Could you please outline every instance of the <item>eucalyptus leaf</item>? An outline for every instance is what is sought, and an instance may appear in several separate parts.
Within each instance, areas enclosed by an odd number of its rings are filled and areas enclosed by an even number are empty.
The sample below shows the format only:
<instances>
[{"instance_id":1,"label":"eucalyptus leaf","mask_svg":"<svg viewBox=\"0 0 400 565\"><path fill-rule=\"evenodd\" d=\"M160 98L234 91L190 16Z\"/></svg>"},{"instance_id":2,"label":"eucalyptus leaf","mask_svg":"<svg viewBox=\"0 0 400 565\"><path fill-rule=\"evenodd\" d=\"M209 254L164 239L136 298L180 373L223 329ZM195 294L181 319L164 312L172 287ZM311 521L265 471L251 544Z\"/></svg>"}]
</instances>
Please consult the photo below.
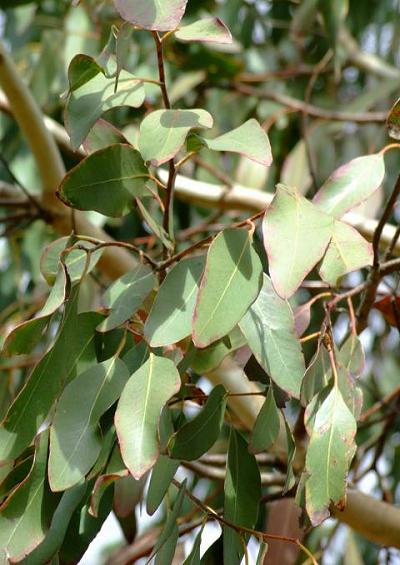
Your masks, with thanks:
<instances>
[{"instance_id":1,"label":"eucalyptus leaf","mask_svg":"<svg viewBox=\"0 0 400 565\"><path fill-rule=\"evenodd\" d=\"M188 25L180 26L178 30L174 34L177 39L183 42L198 42L211 43L228 44L232 43L232 36L229 30L219 17L209 17L207 18L203 18Z\"/></svg>"},{"instance_id":2,"label":"eucalyptus leaf","mask_svg":"<svg viewBox=\"0 0 400 565\"><path fill-rule=\"evenodd\" d=\"M78 210L92 210L113 217L118 217L128 213L135 196L150 194L144 183L149 175L147 170L139 153L129 145L115 144L95 152L90 155L66 174L58 190L58 195L65 204Z\"/></svg>"},{"instance_id":3,"label":"eucalyptus leaf","mask_svg":"<svg viewBox=\"0 0 400 565\"><path fill-rule=\"evenodd\" d=\"M144 160L154 165L160 165L175 157L184 144L187 136L192 129L204 128L207 129L212 127L213 123L213 118L207 111L200 109L178 110L157 110L152 112L145 117L140 126L139 143L139 150Z\"/></svg>"},{"instance_id":4,"label":"eucalyptus leaf","mask_svg":"<svg viewBox=\"0 0 400 565\"><path fill-rule=\"evenodd\" d=\"M196 347L204 348L221 338L233 329L259 294L262 283L262 264L252 244L252 237L249 231L245 229L226 229L215 238L209 249L205 269L197 299L193 322L193 341Z\"/></svg>"},{"instance_id":5,"label":"eucalyptus leaf","mask_svg":"<svg viewBox=\"0 0 400 565\"><path fill-rule=\"evenodd\" d=\"M297 190L279 184L273 202L266 212L263 225L264 243L268 256L270 273L273 284L278 294L283 298L289 298L298 288L307 275L322 257L332 236L334 219L320 210L314 205L299 194Z\"/></svg>"},{"instance_id":6,"label":"eucalyptus leaf","mask_svg":"<svg viewBox=\"0 0 400 565\"><path fill-rule=\"evenodd\" d=\"M204 271L205 261L205 256L195 256L181 261L175 265L167 275L158 292L144 327L144 335L152 347L163 346L178 342L191 334L192 328L192 320L201 277Z\"/></svg>"},{"instance_id":7,"label":"eucalyptus leaf","mask_svg":"<svg viewBox=\"0 0 400 565\"><path fill-rule=\"evenodd\" d=\"M280 428L280 423L279 412L275 401L272 387L270 387L263 405L257 417L252 433L249 448L250 453L260 453L264 451L267 451L276 440L278 436Z\"/></svg>"},{"instance_id":8,"label":"eucalyptus leaf","mask_svg":"<svg viewBox=\"0 0 400 565\"><path fill-rule=\"evenodd\" d=\"M175 29L181 20L184 14L186 6L188 0L168 0L168 3L163 0L146 0L145 2L128 0L114 0L114 3L122 18L131 23L144 29L159 31L167 31Z\"/></svg>"},{"instance_id":9,"label":"eucalyptus leaf","mask_svg":"<svg viewBox=\"0 0 400 565\"><path fill-rule=\"evenodd\" d=\"M140 479L155 463L159 454L158 426L161 410L170 398L179 391L180 383L179 375L173 362L166 358L158 357L151 353L148 361L131 376L121 395L115 416L115 424L120 445L122 457L125 464L135 479Z\"/></svg>"}]
</instances>

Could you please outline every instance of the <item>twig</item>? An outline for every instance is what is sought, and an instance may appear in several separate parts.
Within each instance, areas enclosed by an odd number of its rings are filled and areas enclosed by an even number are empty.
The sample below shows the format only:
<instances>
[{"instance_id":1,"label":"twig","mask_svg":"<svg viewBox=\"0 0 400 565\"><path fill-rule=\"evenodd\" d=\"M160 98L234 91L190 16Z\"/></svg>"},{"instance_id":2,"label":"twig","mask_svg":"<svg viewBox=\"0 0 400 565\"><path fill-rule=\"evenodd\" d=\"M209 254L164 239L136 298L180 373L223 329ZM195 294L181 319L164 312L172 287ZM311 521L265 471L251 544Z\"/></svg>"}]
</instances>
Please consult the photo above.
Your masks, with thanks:
<instances>
[{"instance_id":1,"label":"twig","mask_svg":"<svg viewBox=\"0 0 400 565\"><path fill-rule=\"evenodd\" d=\"M225 469L208 464L205 464L199 461L183 461L182 465L196 474L208 478L212 480L223 481L225 480L226 473ZM278 473L266 473L260 472L261 482L262 486L283 486L286 480L285 475Z\"/></svg>"},{"instance_id":2,"label":"twig","mask_svg":"<svg viewBox=\"0 0 400 565\"><path fill-rule=\"evenodd\" d=\"M361 422L368 420L370 416L374 414L389 404L400 395L400 386L398 386L386 396L382 399L377 402L371 407L365 411L360 415L359 420Z\"/></svg>"}]
</instances>

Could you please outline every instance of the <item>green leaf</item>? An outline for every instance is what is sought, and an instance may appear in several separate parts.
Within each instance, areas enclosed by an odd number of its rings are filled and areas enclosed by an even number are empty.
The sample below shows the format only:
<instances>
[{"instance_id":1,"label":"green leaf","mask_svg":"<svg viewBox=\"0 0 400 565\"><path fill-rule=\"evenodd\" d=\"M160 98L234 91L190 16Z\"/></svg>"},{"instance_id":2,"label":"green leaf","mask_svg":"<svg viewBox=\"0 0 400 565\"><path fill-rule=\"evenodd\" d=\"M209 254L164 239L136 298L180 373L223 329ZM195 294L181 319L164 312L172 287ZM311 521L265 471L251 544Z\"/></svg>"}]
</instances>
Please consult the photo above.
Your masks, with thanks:
<instances>
[{"instance_id":1,"label":"green leaf","mask_svg":"<svg viewBox=\"0 0 400 565\"><path fill-rule=\"evenodd\" d=\"M119 326L131 318L143 304L145 300L152 290L156 282L155 276L149 266L138 264L133 270L125 274L116 281L108 288L103 297L104 306L111 311L108 317L102 322L98 328L99 331L109 331Z\"/></svg>"},{"instance_id":2,"label":"green leaf","mask_svg":"<svg viewBox=\"0 0 400 565\"><path fill-rule=\"evenodd\" d=\"M196 417L178 430L172 437L168 446L168 450L171 457L181 460L194 460L199 458L211 448L217 440L221 431L224 420L225 411L227 399L227 393L225 389L222 385L217 385L211 392L207 401L204 407Z\"/></svg>"},{"instance_id":3,"label":"green leaf","mask_svg":"<svg viewBox=\"0 0 400 565\"><path fill-rule=\"evenodd\" d=\"M41 360L35 368L24 386L9 409L7 414L0 427L0 461L16 457L30 444L36 433L48 414L54 402L61 393L64 387L78 374L92 364L95 357L95 329L102 318L99 314L92 312L77 314L78 293L74 292L67 304L63 320L54 346Z\"/></svg>"},{"instance_id":4,"label":"green leaf","mask_svg":"<svg viewBox=\"0 0 400 565\"><path fill-rule=\"evenodd\" d=\"M160 225L150 212L146 208L141 201L137 197L136 202L137 206L144 220L154 235L159 238L161 242L165 247L171 251L175 250L174 249L174 245L168 234L164 229L162 225Z\"/></svg>"},{"instance_id":5,"label":"green leaf","mask_svg":"<svg viewBox=\"0 0 400 565\"><path fill-rule=\"evenodd\" d=\"M335 221L332 237L319 269L319 273L322 279L332 286L338 285L341 277L346 274L372 264L373 257L372 246L369 242L364 239L356 229L343 222Z\"/></svg>"},{"instance_id":6,"label":"green leaf","mask_svg":"<svg viewBox=\"0 0 400 565\"><path fill-rule=\"evenodd\" d=\"M204 139L203 142L209 149L216 151L224 151L238 153L252 160L267 166L272 165L272 154L269 140L267 135L256 119L250 119L241 126L214 139Z\"/></svg>"},{"instance_id":7,"label":"green leaf","mask_svg":"<svg viewBox=\"0 0 400 565\"><path fill-rule=\"evenodd\" d=\"M128 370L122 361L115 357L109 360L90 368L76 377L64 390L59 400L50 433L49 480L52 491L62 491L72 487L84 478L96 461L101 451L102 438L99 427L99 421L102 415L116 402L129 378Z\"/></svg>"},{"instance_id":8,"label":"green leaf","mask_svg":"<svg viewBox=\"0 0 400 565\"><path fill-rule=\"evenodd\" d=\"M23 565L42 565L49 562L57 553L63 543L70 519L77 508L86 492L88 487L87 483L83 483L64 493L52 519L50 528L43 542L31 553L23 560Z\"/></svg>"},{"instance_id":9,"label":"green leaf","mask_svg":"<svg viewBox=\"0 0 400 565\"><path fill-rule=\"evenodd\" d=\"M190 131L195 128L211 128L213 124L213 118L207 111L200 109L193 109L189 110L159 110L152 112L145 117L141 124L138 144L140 153L146 162L150 162L154 165L160 165L170 160L177 154L184 144L187 136Z\"/></svg>"},{"instance_id":10,"label":"green leaf","mask_svg":"<svg viewBox=\"0 0 400 565\"><path fill-rule=\"evenodd\" d=\"M322 390L328 383L332 376L332 369L328 351L322 343L318 343L318 348L309 365L305 373L301 388L301 401L303 406L305 407L310 403L314 396Z\"/></svg>"},{"instance_id":11,"label":"green leaf","mask_svg":"<svg viewBox=\"0 0 400 565\"><path fill-rule=\"evenodd\" d=\"M282 298L289 298L298 288L307 275L322 257L332 236L334 219L323 212L303 197L294 189L278 184L276 194L271 205L266 212L263 225L264 242L268 256L271 279L276 290Z\"/></svg>"},{"instance_id":12,"label":"green leaf","mask_svg":"<svg viewBox=\"0 0 400 565\"><path fill-rule=\"evenodd\" d=\"M329 507L331 503L338 505L345 495L345 484L349 466L355 450L354 439L356 431L356 421L344 401L339 389L336 385L330 392L317 411L309 444L306 457L306 470L309 475L306 485L306 504L307 512L313 525L318 525L329 516Z\"/></svg>"},{"instance_id":13,"label":"green leaf","mask_svg":"<svg viewBox=\"0 0 400 565\"><path fill-rule=\"evenodd\" d=\"M287 421L285 417L284 418L286 434L287 446L287 474L285 483L283 493L284 494L293 488L296 482L296 477L294 471L294 463L296 455L296 444L294 439L293 434Z\"/></svg>"},{"instance_id":14,"label":"green leaf","mask_svg":"<svg viewBox=\"0 0 400 565\"><path fill-rule=\"evenodd\" d=\"M300 343L296 335L294 315L289 303L277 295L268 276L264 275L262 289L257 299L251 306L238 325L246 338L250 348L261 366L282 389L297 398L299 397L301 383L305 369L305 365Z\"/></svg>"},{"instance_id":15,"label":"green leaf","mask_svg":"<svg viewBox=\"0 0 400 565\"><path fill-rule=\"evenodd\" d=\"M118 144L128 144L128 142L120 130L104 119L100 118L96 122L91 129L88 135L82 144L85 151L88 155L100 150L104 149L111 145Z\"/></svg>"},{"instance_id":16,"label":"green leaf","mask_svg":"<svg viewBox=\"0 0 400 565\"><path fill-rule=\"evenodd\" d=\"M248 445L242 435L232 428L230 434L228 452L226 475L224 486L225 499L224 506L224 518L238 526L253 528L257 520L261 495L261 482L259 470L255 457L248 452ZM245 552L238 532L224 525L223 532L224 554L224 565L239 565Z\"/></svg>"},{"instance_id":17,"label":"green leaf","mask_svg":"<svg viewBox=\"0 0 400 565\"><path fill-rule=\"evenodd\" d=\"M128 212L135 196L148 194L148 190L145 185L145 180L148 176L148 172L139 153L129 145L116 144L100 150L90 155L66 174L58 190L58 196L68 206L81 210L93 210L112 217L120 217Z\"/></svg>"},{"instance_id":18,"label":"green leaf","mask_svg":"<svg viewBox=\"0 0 400 565\"><path fill-rule=\"evenodd\" d=\"M132 2L132 0L114 0L115 5L122 18L137 26L147 30L164 31L169 31L175 29L179 24L184 14L186 6L188 0L168 0L168 3L163 0L147 0L144 2Z\"/></svg>"},{"instance_id":19,"label":"green leaf","mask_svg":"<svg viewBox=\"0 0 400 565\"><path fill-rule=\"evenodd\" d=\"M170 534L168 538L157 553L154 561L154 565L172 565L174 557L179 536L179 529L177 523L175 523Z\"/></svg>"},{"instance_id":20,"label":"green leaf","mask_svg":"<svg viewBox=\"0 0 400 565\"><path fill-rule=\"evenodd\" d=\"M172 396L178 392L181 384L179 374L173 362L166 358L157 357L152 352L148 361L132 375L124 389L119 401L115 417L115 424L120 445L122 456L125 464L135 479L139 479L154 465L159 453L159 443L157 433L160 414L163 407Z\"/></svg>"},{"instance_id":21,"label":"green leaf","mask_svg":"<svg viewBox=\"0 0 400 565\"><path fill-rule=\"evenodd\" d=\"M319 190L313 200L314 204L327 213L332 215L337 218L341 218L344 214L371 196L381 185L383 181L385 173L385 166L383 154L379 153L356 158L334 171Z\"/></svg>"},{"instance_id":22,"label":"green leaf","mask_svg":"<svg viewBox=\"0 0 400 565\"><path fill-rule=\"evenodd\" d=\"M257 417L252 433L249 447L249 451L254 454L268 450L271 445L275 442L278 436L280 428L280 423L279 412L274 397L272 386L271 386L268 391L266 399Z\"/></svg>"},{"instance_id":23,"label":"green leaf","mask_svg":"<svg viewBox=\"0 0 400 565\"><path fill-rule=\"evenodd\" d=\"M171 536L177 524L177 520L181 511L182 506L185 494L187 479L185 479L180 486L178 492L172 511L169 514L167 518L163 529L154 547L153 551L153 555L157 553L163 546Z\"/></svg>"},{"instance_id":24,"label":"green leaf","mask_svg":"<svg viewBox=\"0 0 400 565\"><path fill-rule=\"evenodd\" d=\"M355 376L359 376L363 370L365 363L365 355L363 347L360 339L357 334L351 333L340 349L340 362L351 374Z\"/></svg>"},{"instance_id":25,"label":"green leaf","mask_svg":"<svg viewBox=\"0 0 400 565\"><path fill-rule=\"evenodd\" d=\"M62 254L66 247L72 246L75 242L69 236L65 236L54 241L47 246L44 250L40 260L40 269L43 276L49 285L54 285L60 269L60 263ZM102 254L103 250L100 249L90 254L89 266L87 260L88 255L83 249L74 249L64 255L64 263L66 266L69 278L72 283L80 281L86 268L86 273L90 273L95 267ZM85 241L79 241L79 246L90 250L94 248L96 244Z\"/></svg>"},{"instance_id":26,"label":"green leaf","mask_svg":"<svg viewBox=\"0 0 400 565\"><path fill-rule=\"evenodd\" d=\"M192 321L200 280L204 270L205 262L205 256L196 256L183 260L176 264L167 275L158 292L144 327L144 335L151 347L163 346L178 342L191 334L192 328Z\"/></svg>"},{"instance_id":27,"label":"green leaf","mask_svg":"<svg viewBox=\"0 0 400 565\"><path fill-rule=\"evenodd\" d=\"M208 251L205 272L200 285L193 321L193 341L197 347L203 348L227 334L235 327L259 293L262 283L262 267L261 262L252 244L252 236L247 229L226 229L215 238Z\"/></svg>"},{"instance_id":28,"label":"green leaf","mask_svg":"<svg viewBox=\"0 0 400 565\"><path fill-rule=\"evenodd\" d=\"M211 371L215 369L220 365L224 358L246 344L246 340L237 326L226 336L203 349L198 349L191 345L188 350L187 357L183 361L184 365L187 361L187 365L193 370L199 374L203 374Z\"/></svg>"},{"instance_id":29,"label":"green leaf","mask_svg":"<svg viewBox=\"0 0 400 565\"><path fill-rule=\"evenodd\" d=\"M103 113L112 108L123 106L138 108L144 103L145 93L142 82L133 75L123 70L120 75L118 82L118 89L115 93L115 79L105 77L100 68L90 57L79 55L71 61L69 69L69 77L73 76L75 82L70 87L70 93L65 110L65 126L70 136L72 148L76 149L81 145L98 119ZM86 74L82 76L81 72L83 56L85 58Z\"/></svg>"},{"instance_id":30,"label":"green leaf","mask_svg":"<svg viewBox=\"0 0 400 565\"><path fill-rule=\"evenodd\" d=\"M175 37L182 42L193 42L193 41L209 43L229 44L232 43L232 36L229 30L219 17L208 17L194 22L188 25L180 27L175 33Z\"/></svg>"},{"instance_id":31,"label":"green leaf","mask_svg":"<svg viewBox=\"0 0 400 565\"><path fill-rule=\"evenodd\" d=\"M191 550L189 554L183 563L183 565L200 565L200 550L204 525L203 525L201 529L197 535Z\"/></svg>"},{"instance_id":32,"label":"green leaf","mask_svg":"<svg viewBox=\"0 0 400 565\"><path fill-rule=\"evenodd\" d=\"M312 184L312 177L310 172L305 141L301 139L290 152L286 158L283 164L281 173L280 182L288 186L293 186L297 188L301 194L306 194L306 193Z\"/></svg>"},{"instance_id":33,"label":"green leaf","mask_svg":"<svg viewBox=\"0 0 400 565\"><path fill-rule=\"evenodd\" d=\"M49 491L46 479L46 471L48 447L48 431L44 431L39 437L37 441L33 466L26 480L17 488L0 508L0 563L6 563L19 561L35 549L43 540L50 527L51 520L57 504L58 498Z\"/></svg>"}]
</instances>

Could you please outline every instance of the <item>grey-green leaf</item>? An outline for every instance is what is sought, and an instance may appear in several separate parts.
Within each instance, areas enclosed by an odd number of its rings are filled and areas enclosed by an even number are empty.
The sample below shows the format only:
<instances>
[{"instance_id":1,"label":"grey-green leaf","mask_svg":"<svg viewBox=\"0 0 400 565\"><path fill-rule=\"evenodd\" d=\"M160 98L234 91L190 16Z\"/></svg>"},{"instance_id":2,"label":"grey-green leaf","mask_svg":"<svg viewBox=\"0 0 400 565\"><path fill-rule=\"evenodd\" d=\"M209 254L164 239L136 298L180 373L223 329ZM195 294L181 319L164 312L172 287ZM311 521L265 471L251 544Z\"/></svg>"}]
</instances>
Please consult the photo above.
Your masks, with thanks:
<instances>
[{"instance_id":1,"label":"grey-green leaf","mask_svg":"<svg viewBox=\"0 0 400 565\"><path fill-rule=\"evenodd\" d=\"M322 257L332 236L334 219L320 210L313 204L300 195L297 190L279 184L273 202L266 212L263 225L264 243L268 256L271 279L276 290L282 298L289 298L298 288L307 275Z\"/></svg>"},{"instance_id":2,"label":"grey-green leaf","mask_svg":"<svg viewBox=\"0 0 400 565\"><path fill-rule=\"evenodd\" d=\"M175 37L182 42L200 42L209 43L228 44L232 43L232 36L229 30L219 17L207 17L207 18L203 18L188 25L179 27L179 28L175 33Z\"/></svg>"},{"instance_id":3,"label":"grey-green leaf","mask_svg":"<svg viewBox=\"0 0 400 565\"><path fill-rule=\"evenodd\" d=\"M259 453L268 450L271 445L275 442L278 436L280 428L280 423L279 412L274 397L272 385L268 391L266 399L257 417L252 433L249 448L250 453Z\"/></svg>"},{"instance_id":4,"label":"grey-green leaf","mask_svg":"<svg viewBox=\"0 0 400 565\"><path fill-rule=\"evenodd\" d=\"M208 252L205 271L201 283L197 299L193 322L193 341L197 347L204 348L228 333L234 328L257 297L260 291L262 283L262 264L252 244L252 237L249 231L245 229L226 229L215 238Z\"/></svg>"},{"instance_id":5,"label":"grey-green leaf","mask_svg":"<svg viewBox=\"0 0 400 565\"><path fill-rule=\"evenodd\" d=\"M254 528L257 519L261 494L261 483L259 470L255 457L249 453L247 443L240 433L231 428L228 452L226 475L224 486L225 499L224 506L224 518L237 525L249 528ZM223 531L224 557L224 565L240 565L244 552L243 545L238 533L228 526L224 526Z\"/></svg>"},{"instance_id":6,"label":"grey-green leaf","mask_svg":"<svg viewBox=\"0 0 400 565\"><path fill-rule=\"evenodd\" d=\"M79 483L90 470L96 461L100 453L102 440L99 427L99 419L118 399L129 377L128 370L122 361L115 357L107 361L95 365L76 377L65 389L59 400L51 429L50 439L49 478L51 489L55 491L65 490Z\"/></svg>"},{"instance_id":7,"label":"grey-green leaf","mask_svg":"<svg viewBox=\"0 0 400 565\"><path fill-rule=\"evenodd\" d=\"M206 146L210 149L216 151L224 151L238 153L265 166L270 166L272 163L272 155L270 143L267 135L256 119L250 119L239 127L216 138L203 140Z\"/></svg>"},{"instance_id":8,"label":"grey-green leaf","mask_svg":"<svg viewBox=\"0 0 400 565\"><path fill-rule=\"evenodd\" d=\"M200 109L180 110L157 110L147 115L142 122L140 127L139 142L139 149L144 160L150 162L155 165L160 165L171 159L177 154L184 144L188 134L191 130L200 128L205 129L211 128L213 124L213 118L207 111Z\"/></svg>"},{"instance_id":9,"label":"grey-green leaf","mask_svg":"<svg viewBox=\"0 0 400 565\"><path fill-rule=\"evenodd\" d=\"M123 391L119 401L115 417L115 424L120 445L122 457L125 464L135 479L140 479L154 464L159 454L158 424L162 408L172 396L178 392L181 384L179 374L173 362L166 358L158 357L151 353L148 361L132 375Z\"/></svg>"},{"instance_id":10,"label":"grey-green leaf","mask_svg":"<svg viewBox=\"0 0 400 565\"><path fill-rule=\"evenodd\" d=\"M204 270L205 262L205 256L197 256L180 261L167 275L158 292L144 327L144 335L152 347L163 346L178 342L191 334L192 328L192 321L200 280Z\"/></svg>"},{"instance_id":11,"label":"grey-green leaf","mask_svg":"<svg viewBox=\"0 0 400 565\"><path fill-rule=\"evenodd\" d=\"M145 265L138 264L134 269L121 277L108 288L103 297L104 306L110 310L110 315L99 325L98 330L103 332L112 330L125 322L134 315L141 306L154 287L156 280L151 268Z\"/></svg>"},{"instance_id":12,"label":"grey-green leaf","mask_svg":"<svg viewBox=\"0 0 400 565\"><path fill-rule=\"evenodd\" d=\"M288 302L278 296L268 276L264 275L263 280L263 286L257 300L252 304L239 324L240 328L257 360L263 368L280 387L298 399L300 392L300 388L305 369L304 359L299 341L296 334L294 316L292 309Z\"/></svg>"},{"instance_id":13,"label":"grey-green leaf","mask_svg":"<svg viewBox=\"0 0 400 565\"><path fill-rule=\"evenodd\" d=\"M145 181L148 177L148 172L139 153L129 145L115 144L95 152L90 155L66 174L58 190L59 197L68 206L81 210L90 210L99 212L107 216L118 217L128 213L135 196L150 194L145 185Z\"/></svg>"},{"instance_id":14,"label":"grey-green leaf","mask_svg":"<svg viewBox=\"0 0 400 565\"><path fill-rule=\"evenodd\" d=\"M132 0L114 0L115 5L122 18L131 23L144 29L159 31L169 31L175 29L181 20L184 14L186 6L188 0L168 0L168 3L164 0L147 0L143 2L132 2Z\"/></svg>"},{"instance_id":15,"label":"grey-green leaf","mask_svg":"<svg viewBox=\"0 0 400 565\"><path fill-rule=\"evenodd\" d=\"M194 460L199 458L211 448L217 440L223 425L227 398L227 393L225 389L222 385L217 385L211 392L207 401L204 407L196 417L178 430L172 437L169 443L168 449L171 457L181 460Z\"/></svg>"}]
</instances>

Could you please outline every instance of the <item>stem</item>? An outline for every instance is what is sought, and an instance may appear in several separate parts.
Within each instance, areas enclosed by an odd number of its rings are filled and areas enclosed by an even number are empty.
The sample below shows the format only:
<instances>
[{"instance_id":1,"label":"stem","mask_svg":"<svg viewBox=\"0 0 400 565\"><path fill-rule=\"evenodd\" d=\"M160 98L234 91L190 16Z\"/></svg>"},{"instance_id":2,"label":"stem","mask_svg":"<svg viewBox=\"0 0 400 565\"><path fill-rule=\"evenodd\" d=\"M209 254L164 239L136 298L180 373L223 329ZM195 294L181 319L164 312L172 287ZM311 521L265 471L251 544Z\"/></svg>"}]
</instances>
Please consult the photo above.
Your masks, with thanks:
<instances>
[{"instance_id":1,"label":"stem","mask_svg":"<svg viewBox=\"0 0 400 565\"><path fill-rule=\"evenodd\" d=\"M169 162L169 173L164 202L163 229L169 234L171 241L174 241L174 235L171 225L173 197L174 188L177 172L174 157ZM166 84L165 67L164 63L163 46L162 41L157 32L151 32L155 41L157 54L158 68L160 85L164 106L167 110L171 109L171 105ZM165 261L171 256L171 252L165 245L163 248L163 257ZM165 273L161 272L161 279L165 277Z\"/></svg>"}]
</instances>

